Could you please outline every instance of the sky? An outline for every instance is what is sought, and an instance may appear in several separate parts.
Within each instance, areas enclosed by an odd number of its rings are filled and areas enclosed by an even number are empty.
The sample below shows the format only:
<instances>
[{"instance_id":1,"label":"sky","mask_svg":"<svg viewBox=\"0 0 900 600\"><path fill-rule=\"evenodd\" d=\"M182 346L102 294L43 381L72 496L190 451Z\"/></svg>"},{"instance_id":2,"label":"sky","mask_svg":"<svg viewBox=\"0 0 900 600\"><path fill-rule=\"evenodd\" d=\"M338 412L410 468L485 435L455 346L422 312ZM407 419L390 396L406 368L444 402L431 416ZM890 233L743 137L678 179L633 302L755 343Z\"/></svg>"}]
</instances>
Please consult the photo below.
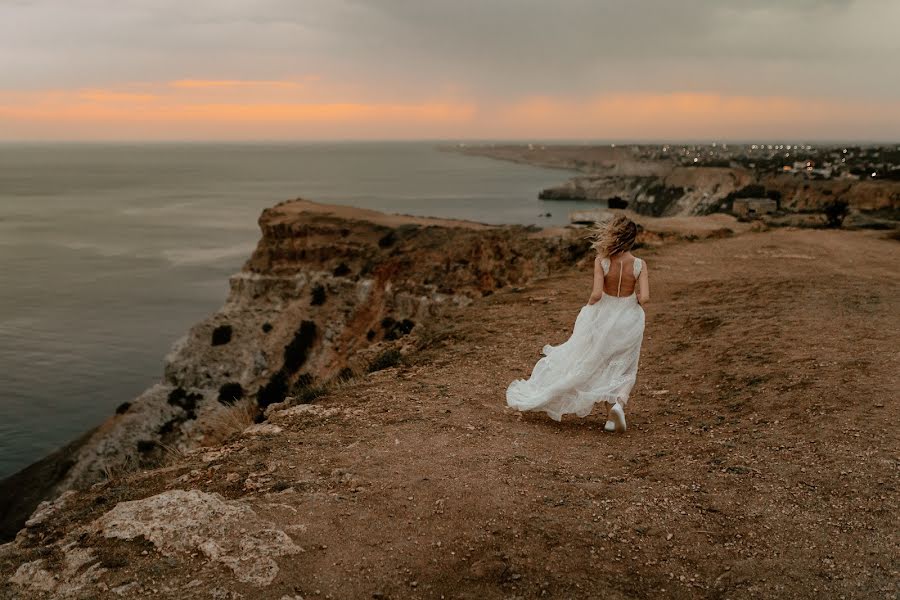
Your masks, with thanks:
<instances>
[{"instance_id":1,"label":"sky","mask_svg":"<svg viewBox=\"0 0 900 600\"><path fill-rule=\"evenodd\" d=\"M0 140L210 140L565 139L657 141L855 140L900 141L900 0L35 0L0 0Z\"/></svg>"}]
</instances>

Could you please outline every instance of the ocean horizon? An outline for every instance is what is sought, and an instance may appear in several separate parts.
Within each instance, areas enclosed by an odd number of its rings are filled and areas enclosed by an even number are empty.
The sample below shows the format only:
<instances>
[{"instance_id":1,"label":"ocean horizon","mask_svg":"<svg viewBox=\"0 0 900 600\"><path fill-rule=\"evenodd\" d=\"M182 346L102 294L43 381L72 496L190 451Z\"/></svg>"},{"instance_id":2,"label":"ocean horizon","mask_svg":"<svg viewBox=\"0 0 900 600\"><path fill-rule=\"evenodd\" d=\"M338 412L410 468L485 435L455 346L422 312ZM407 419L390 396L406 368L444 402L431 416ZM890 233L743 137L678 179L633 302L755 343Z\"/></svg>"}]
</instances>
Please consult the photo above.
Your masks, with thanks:
<instances>
[{"instance_id":1,"label":"ocean horizon","mask_svg":"<svg viewBox=\"0 0 900 600\"><path fill-rule=\"evenodd\" d=\"M218 308L226 300L228 277L240 269L260 238L256 220L264 208L294 197L396 213L464 219L495 224L558 225L568 223L568 213L585 203L537 200L539 190L567 179L567 173L439 150L443 142L214 143L210 142L84 143L0 143L0 362L7 379L0 395L0 478L8 476L84 433L162 377L164 355L190 326Z\"/></svg>"}]
</instances>

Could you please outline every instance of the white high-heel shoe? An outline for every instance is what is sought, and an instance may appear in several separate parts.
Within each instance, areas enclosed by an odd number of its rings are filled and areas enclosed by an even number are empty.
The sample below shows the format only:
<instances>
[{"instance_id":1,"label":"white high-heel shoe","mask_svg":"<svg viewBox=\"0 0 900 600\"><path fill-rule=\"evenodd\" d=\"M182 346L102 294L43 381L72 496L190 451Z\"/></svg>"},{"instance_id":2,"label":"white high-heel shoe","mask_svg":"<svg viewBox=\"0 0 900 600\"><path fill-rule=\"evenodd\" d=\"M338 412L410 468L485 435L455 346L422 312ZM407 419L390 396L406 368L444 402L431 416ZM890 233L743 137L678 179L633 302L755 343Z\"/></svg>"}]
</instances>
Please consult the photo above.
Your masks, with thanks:
<instances>
[{"instance_id":1,"label":"white high-heel shoe","mask_svg":"<svg viewBox=\"0 0 900 600\"><path fill-rule=\"evenodd\" d=\"M620 404L614 404L610 411L610 420L607 421L604 427L604 430L610 432L625 432L627 428L624 412Z\"/></svg>"}]
</instances>

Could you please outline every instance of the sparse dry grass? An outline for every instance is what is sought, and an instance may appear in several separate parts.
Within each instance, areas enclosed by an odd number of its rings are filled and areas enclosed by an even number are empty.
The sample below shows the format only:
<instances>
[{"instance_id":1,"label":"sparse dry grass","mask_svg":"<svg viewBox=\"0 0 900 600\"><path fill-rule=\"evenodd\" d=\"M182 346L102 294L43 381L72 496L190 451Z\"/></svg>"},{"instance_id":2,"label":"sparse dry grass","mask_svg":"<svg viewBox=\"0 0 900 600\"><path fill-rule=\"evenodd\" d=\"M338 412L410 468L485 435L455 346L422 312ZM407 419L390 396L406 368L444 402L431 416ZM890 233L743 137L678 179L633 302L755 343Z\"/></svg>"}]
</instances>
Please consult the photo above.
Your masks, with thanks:
<instances>
[{"instance_id":1,"label":"sparse dry grass","mask_svg":"<svg viewBox=\"0 0 900 600\"><path fill-rule=\"evenodd\" d=\"M254 423L259 410L255 401L249 398L245 398L229 406L221 406L209 417L203 440L203 446L212 446L220 444L234 435L243 431Z\"/></svg>"}]
</instances>

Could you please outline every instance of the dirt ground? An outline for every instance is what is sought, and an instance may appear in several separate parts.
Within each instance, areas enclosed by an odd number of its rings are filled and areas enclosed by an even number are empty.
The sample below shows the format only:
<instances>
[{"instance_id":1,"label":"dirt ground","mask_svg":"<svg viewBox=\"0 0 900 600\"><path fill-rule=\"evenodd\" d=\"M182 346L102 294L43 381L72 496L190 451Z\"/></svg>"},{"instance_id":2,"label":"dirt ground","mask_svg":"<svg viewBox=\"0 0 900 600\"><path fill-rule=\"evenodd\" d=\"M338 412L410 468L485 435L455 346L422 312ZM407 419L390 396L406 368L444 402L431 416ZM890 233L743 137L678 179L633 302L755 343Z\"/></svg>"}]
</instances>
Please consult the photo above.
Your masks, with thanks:
<instances>
[{"instance_id":1,"label":"dirt ground","mask_svg":"<svg viewBox=\"0 0 900 600\"><path fill-rule=\"evenodd\" d=\"M217 585L246 598L892 598L898 597L898 391L900 320L900 245L873 232L779 230L634 252L648 262L652 292L638 382L626 412L630 429L624 434L603 433L604 413L557 423L541 414L520 414L505 407L504 392L511 379L528 376L543 344L563 342L590 290L590 270L563 272L524 288L492 295L432 326L432 348L410 356L410 364L380 371L345 384L302 413L271 418L284 431L233 441L217 459L187 458L164 471L146 473L87 492L67 518L70 525L94 519L118 501L144 497L165 489L196 488L248 501L257 513L282 525L304 552L280 559L278 580L262 591L227 582L226 574L184 587L200 573L200 557L159 558L135 542L96 542L114 580L179 591L157 597L208 597Z\"/></svg>"}]
</instances>

